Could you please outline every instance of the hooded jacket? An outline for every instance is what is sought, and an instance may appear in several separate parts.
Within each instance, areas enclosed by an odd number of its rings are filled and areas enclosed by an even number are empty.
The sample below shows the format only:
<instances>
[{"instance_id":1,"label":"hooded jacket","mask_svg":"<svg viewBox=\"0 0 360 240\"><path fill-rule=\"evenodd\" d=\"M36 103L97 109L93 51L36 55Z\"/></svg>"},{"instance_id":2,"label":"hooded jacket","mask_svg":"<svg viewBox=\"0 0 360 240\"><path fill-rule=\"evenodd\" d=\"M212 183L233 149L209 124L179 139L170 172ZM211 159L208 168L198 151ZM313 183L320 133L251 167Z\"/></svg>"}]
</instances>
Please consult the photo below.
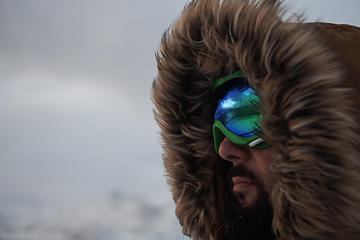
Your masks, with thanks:
<instances>
[{"instance_id":1,"label":"hooded jacket","mask_svg":"<svg viewBox=\"0 0 360 240\"><path fill-rule=\"evenodd\" d=\"M184 234L196 240L226 240L222 218L223 210L228 203L230 194L225 182L226 170L224 162L215 152L211 127L213 123L213 94L211 88L214 81L241 69L250 85L260 93L262 117L261 126L264 140L271 144L276 152L271 170L276 176L277 181L271 194L271 201L274 213L273 230L284 239L351 240L360 239L360 144L359 137L360 93L360 29L354 26L325 23L305 23L299 18L286 20L284 16L286 12L278 1L225 0L196 0L189 3L174 24L164 33L157 57L158 75L153 84L152 97L155 107L155 117L161 129L162 144L164 149L163 158L167 177L176 205L176 214L182 226Z\"/></svg>"}]
</instances>

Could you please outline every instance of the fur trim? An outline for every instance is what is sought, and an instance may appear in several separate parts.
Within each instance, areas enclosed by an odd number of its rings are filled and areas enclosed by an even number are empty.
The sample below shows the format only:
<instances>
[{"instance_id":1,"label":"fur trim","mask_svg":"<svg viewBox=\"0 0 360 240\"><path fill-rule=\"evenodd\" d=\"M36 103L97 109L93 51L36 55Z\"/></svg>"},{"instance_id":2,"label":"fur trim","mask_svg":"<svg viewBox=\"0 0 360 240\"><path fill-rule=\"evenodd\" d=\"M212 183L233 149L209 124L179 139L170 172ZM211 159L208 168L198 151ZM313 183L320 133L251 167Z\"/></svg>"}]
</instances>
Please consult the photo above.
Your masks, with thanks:
<instances>
[{"instance_id":1,"label":"fur trim","mask_svg":"<svg viewBox=\"0 0 360 240\"><path fill-rule=\"evenodd\" d=\"M282 20L284 11L277 1L226 0L197 0L189 3L171 29L165 32L157 55L158 77L153 83L152 98L156 107L155 116L160 127L164 150L163 159L176 206L176 214L183 228L183 233L194 239L225 239L222 213L230 195L225 185L225 169L223 161L214 152L211 128L212 124L212 84L215 79L227 75L240 68L246 75L250 84L261 93L264 117L261 125L266 141L272 144L277 153L272 171L277 175L277 183L272 193L274 215L273 228L285 239L360 239L360 155L357 149L360 145L358 132L359 128L348 96L350 90L343 87L346 76L340 61L333 61L337 56L315 26Z\"/></svg>"}]
</instances>

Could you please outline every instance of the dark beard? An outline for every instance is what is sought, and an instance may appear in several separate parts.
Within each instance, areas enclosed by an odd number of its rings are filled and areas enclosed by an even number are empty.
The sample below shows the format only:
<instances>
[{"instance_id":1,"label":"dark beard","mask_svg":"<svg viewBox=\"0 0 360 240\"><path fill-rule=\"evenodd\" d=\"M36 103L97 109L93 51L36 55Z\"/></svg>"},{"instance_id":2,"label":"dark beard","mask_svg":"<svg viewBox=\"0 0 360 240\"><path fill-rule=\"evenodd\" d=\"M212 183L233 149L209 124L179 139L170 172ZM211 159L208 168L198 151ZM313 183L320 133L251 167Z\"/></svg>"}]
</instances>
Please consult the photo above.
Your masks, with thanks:
<instances>
[{"instance_id":1,"label":"dark beard","mask_svg":"<svg viewBox=\"0 0 360 240\"><path fill-rule=\"evenodd\" d=\"M224 220L226 228L226 233L228 237L233 240L272 240L277 238L273 233L271 228L273 216L273 210L269 202L269 194L265 192L260 179L252 172L241 165L236 166L231 168L228 175L230 182L232 197L231 203L224 213ZM253 182L258 189L258 196L255 202L249 207L245 207L241 205L240 200L244 197L238 194L234 195L232 190L233 184L231 177L239 176L246 177Z\"/></svg>"}]
</instances>

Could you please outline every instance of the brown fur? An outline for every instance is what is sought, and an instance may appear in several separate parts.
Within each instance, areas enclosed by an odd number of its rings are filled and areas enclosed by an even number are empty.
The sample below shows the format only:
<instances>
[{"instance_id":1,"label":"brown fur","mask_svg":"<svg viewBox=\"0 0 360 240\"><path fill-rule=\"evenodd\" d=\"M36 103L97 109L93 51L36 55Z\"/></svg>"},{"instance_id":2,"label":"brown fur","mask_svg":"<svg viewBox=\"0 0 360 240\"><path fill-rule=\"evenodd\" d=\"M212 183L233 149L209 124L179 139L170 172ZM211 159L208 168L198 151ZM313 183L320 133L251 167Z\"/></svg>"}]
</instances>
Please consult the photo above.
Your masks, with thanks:
<instances>
[{"instance_id":1,"label":"brown fur","mask_svg":"<svg viewBox=\"0 0 360 240\"><path fill-rule=\"evenodd\" d=\"M244 73L253 87L262 93L261 98L264 116L261 126L266 140L273 145L277 153L272 171L277 175L277 183L272 193L272 202L274 206L273 228L285 239L347 239L351 240L360 239L360 165L358 124L356 120L352 103L349 98L350 90L344 86L351 87L355 84L360 85L360 76L351 75L351 85L348 80L353 67L341 60L341 45L332 43L327 37L332 35L326 28L333 30L340 26L297 23L280 20L285 12L277 1L226 0L197 0L189 3L171 29L164 33L157 59L158 65L158 76L153 85L152 97L156 107L155 115L161 130L164 152L163 157L169 184L176 204L176 214L186 235L198 240L209 240L225 239L222 212L228 201L229 193L225 187L224 169L222 161L214 152L211 128L212 124L212 95L211 88L213 81L240 68ZM354 27L346 26L351 29L360 40L360 30ZM357 53L353 57L360 56L360 46ZM351 63L360 63L360 57Z\"/></svg>"}]
</instances>

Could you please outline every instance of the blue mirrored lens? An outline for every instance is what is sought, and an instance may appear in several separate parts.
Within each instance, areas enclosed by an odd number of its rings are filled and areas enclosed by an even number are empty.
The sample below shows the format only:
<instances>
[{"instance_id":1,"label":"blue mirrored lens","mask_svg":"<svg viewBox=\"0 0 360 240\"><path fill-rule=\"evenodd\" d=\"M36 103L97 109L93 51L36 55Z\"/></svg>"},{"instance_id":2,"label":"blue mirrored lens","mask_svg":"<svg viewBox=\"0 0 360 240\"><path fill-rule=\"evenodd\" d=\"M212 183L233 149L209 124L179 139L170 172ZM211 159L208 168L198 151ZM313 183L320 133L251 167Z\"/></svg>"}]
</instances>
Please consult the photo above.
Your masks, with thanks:
<instances>
[{"instance_id":1,"label":"blue mirrored lens","mask_svg":"<svg viewBox=\"0 0 360 240\"><path fill-rule=\"evenodd\" d=\"M216 102L216 108L214 116L214 121L219 120L232 132L239 136L244 137L249 137L253 136L258 133L260 118L260 114L257 108L259 104L259 99L254 90L250 86L243 83L237 83L226 87L219 93L218 98L219 98Z\"/></svg>"}]
</instances>

